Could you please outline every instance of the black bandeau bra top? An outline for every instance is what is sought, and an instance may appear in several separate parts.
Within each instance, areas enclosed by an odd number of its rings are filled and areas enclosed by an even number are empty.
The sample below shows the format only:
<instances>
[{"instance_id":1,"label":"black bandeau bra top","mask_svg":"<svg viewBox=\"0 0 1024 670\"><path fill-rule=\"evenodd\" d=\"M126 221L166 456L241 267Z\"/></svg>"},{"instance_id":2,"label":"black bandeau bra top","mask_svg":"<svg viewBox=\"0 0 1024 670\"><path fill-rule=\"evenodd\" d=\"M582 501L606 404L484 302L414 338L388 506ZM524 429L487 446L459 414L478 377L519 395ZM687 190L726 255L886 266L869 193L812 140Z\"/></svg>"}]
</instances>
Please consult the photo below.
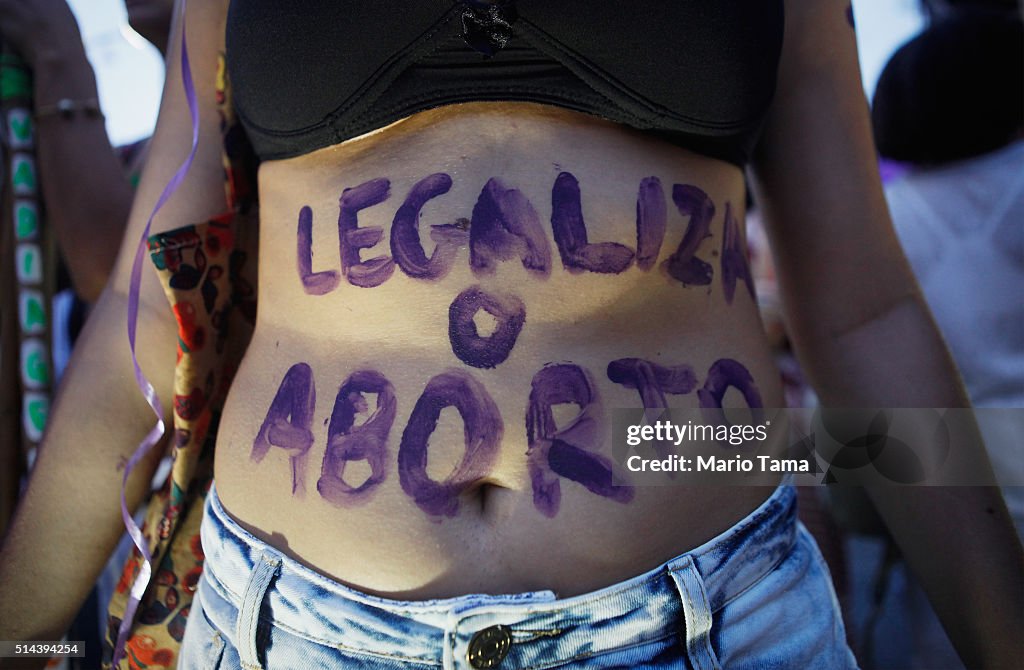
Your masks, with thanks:
<instances>
[{"instance_id":1,"label":"black bandeau bra top","mask_svg":"<svg viewBox=\"0 0 1024 670\"><path fill-rule=\"evenodd\" d=\"M585 112L652 133L697 152L741 165L748 161L774 91L783 30L783 0L670 0L643 2L588 0L351 0L232 0L227 21L227 61L236 111L258 155L265 160L293 157L355 137L425 109L467 101L531 101Z\"/></svg>"}]
</instances>

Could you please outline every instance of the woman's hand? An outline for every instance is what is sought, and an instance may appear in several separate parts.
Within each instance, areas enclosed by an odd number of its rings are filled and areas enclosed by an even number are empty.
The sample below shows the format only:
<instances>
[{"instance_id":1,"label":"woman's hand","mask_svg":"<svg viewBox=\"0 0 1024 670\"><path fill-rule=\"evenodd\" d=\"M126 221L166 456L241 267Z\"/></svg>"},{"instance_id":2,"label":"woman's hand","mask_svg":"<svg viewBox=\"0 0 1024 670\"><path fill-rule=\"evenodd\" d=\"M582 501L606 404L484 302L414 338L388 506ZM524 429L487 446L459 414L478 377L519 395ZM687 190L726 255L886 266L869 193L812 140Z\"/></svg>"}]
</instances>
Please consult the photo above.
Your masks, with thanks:
<instances>
[{"instance_id":1,"label":"woman's hand","mask_svg":"<svg viewBox=\"0 0 1024 670\"><path fill-rule=\"evenodd\" d=\"M35 71L72 60L85 59L85 54L77 22L65 0L0 0L0 38L23 58L28 66Z\"/></svg>"},{"instance_id":2,"label":"woman's hand","mask_svg":"<svg viewBox=\"0 0 1024 670\"><path fill-rule=\"evenodd\" d=\"M94 73L86 56L76 21L65 0L0 0L0 39L20 55L32 71L34 108L37 112L35 127L37 157L47 215L77 294L89 302L97 300L110 274L132 202L132 189L120 161L111 149L103 118L98 113L98 94ZM66 115L54 112L63 100L79 111Z\"/></svg>"}]
</instances>

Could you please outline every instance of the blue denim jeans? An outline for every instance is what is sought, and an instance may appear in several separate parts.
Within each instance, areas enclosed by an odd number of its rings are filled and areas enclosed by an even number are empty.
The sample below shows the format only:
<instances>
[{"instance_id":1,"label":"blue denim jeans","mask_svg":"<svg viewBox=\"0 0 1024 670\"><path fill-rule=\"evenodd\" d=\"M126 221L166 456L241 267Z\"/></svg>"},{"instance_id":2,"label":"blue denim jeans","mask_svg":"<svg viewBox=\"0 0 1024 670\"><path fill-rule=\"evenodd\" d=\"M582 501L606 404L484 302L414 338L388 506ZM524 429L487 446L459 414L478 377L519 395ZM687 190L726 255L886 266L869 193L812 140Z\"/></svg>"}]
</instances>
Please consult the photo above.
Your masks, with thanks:
<instances>
[{"instance_id":1,"label":"blue denim jeans","mask_svg":"<svg viewBox=\"0 0 1024 670\"><path fill-rule=\"evenodd\" d=\"M253 668L300 670L349 668L444 669L638 668L649 669L841 669L857 667L847 644L830 576L816 545L796 518L795 491L782 485L756 510L720 536L645 574L591 593L562 599L547 591L502 595L468 595L447 599L405 602L370 596L340 584L292 560L239 527L224 511L213 488L209 494L201 532L206 562L185 632L179 667L188 669Z\"/></svg>"}]
</instances>

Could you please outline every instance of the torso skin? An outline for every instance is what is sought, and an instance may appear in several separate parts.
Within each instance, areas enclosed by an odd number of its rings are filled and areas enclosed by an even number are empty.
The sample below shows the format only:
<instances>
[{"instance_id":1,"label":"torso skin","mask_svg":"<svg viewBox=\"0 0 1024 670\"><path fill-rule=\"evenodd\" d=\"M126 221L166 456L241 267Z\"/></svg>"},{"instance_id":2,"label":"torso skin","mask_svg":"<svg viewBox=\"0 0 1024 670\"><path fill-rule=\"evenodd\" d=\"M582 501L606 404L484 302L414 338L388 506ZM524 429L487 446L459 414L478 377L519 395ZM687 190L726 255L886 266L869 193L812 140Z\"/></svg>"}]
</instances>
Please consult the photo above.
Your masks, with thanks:
<instances>
[{"instance_id":1,"label":"torso skin","mask_svg":"<svg viewBox=\"0 0 1024 670\"><path fill-rule=\"evenodd\" d=\"M255 333L226 403L216 447L216 486L227 510L253 533L304 563L362 591L411 599L552 589L562 596L582 593L640 573L717 535L755 508L771 492L764 488L636 487L631 492L595 490L547 471L545 482L557 481L561 499L538 493L528 465L528 408L536 376L547 365L572 363L589 379L590 415L598 418L597 436L573 445L610 459L611 408L642 407L638 390L610 380L608 363L622 359L643 359L662 366L690 365L700 389L717 359L733 359L749 370L765 407L782 406L779 378L762 331L757 307L742 277L735 282L731 302L723 280L723 239L727 211L736 224L738 249L743 247L744 177L738 168L587 115L527 103L473 103L424 112L374 133L296 158L264 163L259 174L260 212L259 309ZM414 430L401 448L411 413L431 377L458 380L494 401L482 431L494 433L495 413L502 427L500 438L476 450L463 463L463 488L440 501L427 494L416 460ZM393 387L394 417L376 475L381 480L360 495L340 489L335 477L321 477L338 387L355 371ZM355 213L358 229L379 227L380 241L358 251L363 264L378 256L391 257L392 222L414 184L439 172L451 178L450 190L425 201L419 216L419 239L428 259L434 248L430 226L460 222L449 230L452 259L417 268L440 277L412 278L409 260L375 272L373 267L344 270L339 242L339 200L344 190L384 178L357 192L387 198ZM483 341L478 352L464 322L460 334L450 335L450 306L466 288L495 296L523 325L503 346ZM710 274L710 283L684 285L664 264L677 253L692 218L681 213L675 191L697 198L702 191L713 203L710 236L700 238L692 277ZM462 419L451 405L428 438L426 477L440 483L460 464L467 452ZM510 203L505 214L530 229L527 201L536 213L530 269L524 267L521 250L506 240L490 246L465 230L471 221L479 233L493 209L491 195ZM558 239L566 248L576 181L589 243L616 243L595 261L576 245L572 271L562 261ZM308 424L312 445L294 462L285 446L310 445L309 439L270 429L277 419ZM367 460L351 460L341 479L355 489L372 473ZM638 249L638 197L643 200L644 270L629 256ZM698 407L697 391L665 395L670 407ZM552 409L560 430L573 421L580 408L571 404ZM488 250L506 245L508 259L494 258L492 272L479 268ZM353 433L377 407L377 395L365 395L368 411L355 416ZM481 309L474 320L486 337L496 325ZM308 406L310 379L315 384L315 407L288 418L291 408ZM656 219L659 201L667 224L659 249ZM299 233L303 207L310 207L309 235ZM724 404L744 406L744 397L733 388ZM278 393L290 368L298 383Z\"/></svg>"}]
</instances>

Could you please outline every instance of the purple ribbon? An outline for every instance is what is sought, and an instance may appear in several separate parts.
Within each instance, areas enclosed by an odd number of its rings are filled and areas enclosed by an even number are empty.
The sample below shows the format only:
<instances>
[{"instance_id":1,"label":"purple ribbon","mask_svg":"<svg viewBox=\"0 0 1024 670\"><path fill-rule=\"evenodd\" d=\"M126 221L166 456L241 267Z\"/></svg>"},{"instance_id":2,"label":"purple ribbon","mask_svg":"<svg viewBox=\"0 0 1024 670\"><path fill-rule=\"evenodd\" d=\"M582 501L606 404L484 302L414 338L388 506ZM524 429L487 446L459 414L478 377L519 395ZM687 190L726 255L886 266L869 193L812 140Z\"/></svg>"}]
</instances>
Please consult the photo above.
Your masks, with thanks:
<instances>
[{"instance_id":1,"label":"purple ribbon","mask_svg":"<svg viewBox=\"0 0 1024 670\"><path fill-rule=\"evenodd\" d=\"M910 164L881 157L878 160L881 180L884 185L901 177L910 171Z\"/></svg>"},{"instance_id":2,"label":"purple ribbon","mask_svg":"<svg viewBox=\"0 0 1024 670\"><path fill-rule=\"evenodd\" d=\"M116 667L125 654L125 646L137 608L149 584L152 573L152 556L141 530L128 510L125 491L130 473L160 439L165 431L163 407L152 385L142 372L136 354L136 336L142 267L152 222L157 213L181 185L194 159L198 144L199 123L197 99L187 52L185 22L186 0L181 0L180 21L182 26L181 47L181 62L183 85L192 123L192 138L190 152L166 186L150 214L137 246L130 277L127 317L127 333L136 382L157 418L156 423L139 445L124 467L120 497L121 513L125 526L135 545L142 554L143 563L139 573L133 582L123 619L120 624L112 664Z\"/></svg>"}]
</instances>

